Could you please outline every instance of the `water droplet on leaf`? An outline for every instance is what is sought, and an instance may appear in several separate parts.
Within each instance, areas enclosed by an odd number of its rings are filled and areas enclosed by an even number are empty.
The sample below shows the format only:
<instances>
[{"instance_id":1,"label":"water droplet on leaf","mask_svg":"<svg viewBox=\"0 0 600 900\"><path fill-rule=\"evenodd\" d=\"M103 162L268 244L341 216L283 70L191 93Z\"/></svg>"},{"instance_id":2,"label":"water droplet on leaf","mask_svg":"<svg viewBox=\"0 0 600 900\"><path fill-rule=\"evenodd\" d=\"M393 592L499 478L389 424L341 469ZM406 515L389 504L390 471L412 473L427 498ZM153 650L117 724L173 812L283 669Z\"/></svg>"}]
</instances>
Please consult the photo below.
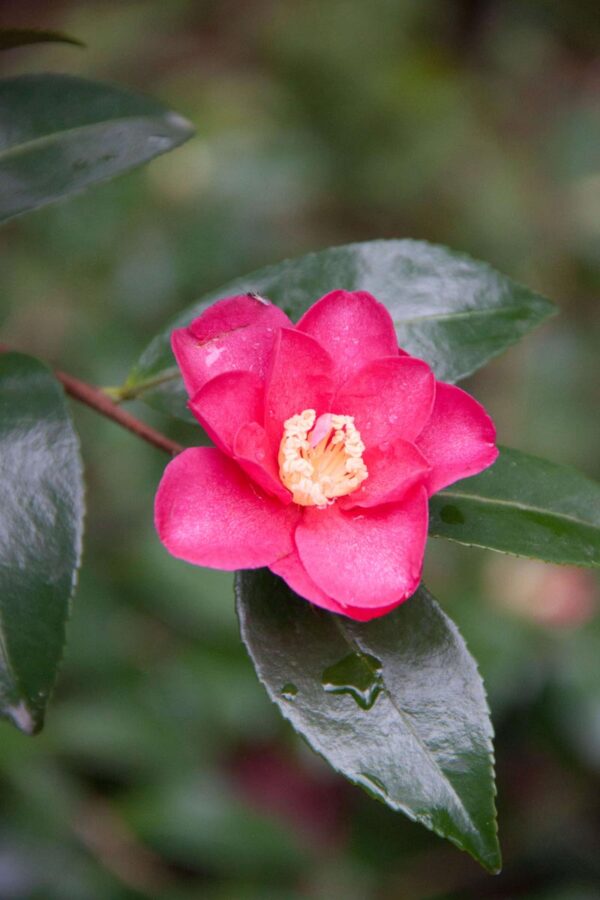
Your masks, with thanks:
<instances>
[{"instance_id":1,"label":"water droplet on leaf","mask_svg":"<svg viewBox=\"0 0 600 900\"><path fill-rule=\"evenodd\" d=\"M321 679L322 686L327 693L338 694L349 694L364 711L372 708L383 688L381 676L382 663L377 658L369 654L355 652L350 654L323 671Z\"/></svg>"},{"instance_id":2,"label":"water droplet on leaf","mask_svg":"<svg viewBox=\"0 0 600 900\"><path fill-rule=\"evenodd\" d=\"M360 773L357 781L369 794L377 799L387 799L388 795L387 789L383 782L377 777L369 773Z\"/></svg>"},{"instance_id":3,"label":"water droplet on leaf","mask_svg":"<svg viewBox=\"0 0 600 900\"><path fill-rule=\"evenodd\" d=\"M288 682L283 687L281 690L281 695L285 700L292 701L294 700L298 692L298 689L294 683Z\"/></svg>"}]
</instances>

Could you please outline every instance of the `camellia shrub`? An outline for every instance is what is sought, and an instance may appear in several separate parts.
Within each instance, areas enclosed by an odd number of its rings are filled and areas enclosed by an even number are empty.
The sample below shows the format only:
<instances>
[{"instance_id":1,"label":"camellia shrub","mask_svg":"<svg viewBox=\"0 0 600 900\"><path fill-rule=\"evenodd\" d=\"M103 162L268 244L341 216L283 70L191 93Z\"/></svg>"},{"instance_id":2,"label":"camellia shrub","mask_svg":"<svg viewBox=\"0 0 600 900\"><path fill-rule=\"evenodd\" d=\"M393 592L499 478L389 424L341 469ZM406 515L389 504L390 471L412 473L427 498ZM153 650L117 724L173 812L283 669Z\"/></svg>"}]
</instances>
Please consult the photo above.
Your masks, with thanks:
<instances>
[{"instance_id":1,"label":"camellia shrub","mask_svg":"<svg viewBox=\"0 0 600 900\"><path fill-rule=\"evenodd\" d=\"M262 683L287 720L332 767L381 801L456 843L493 873L501 867L494 800L492 730L481 678L459 632L420 580L428 535L556 563L596 567L600 560L599 486L572 470L503 446L485 409L457 384L554 312L553 303L469 257L422 241L376 240L327 249L246 275L205 295L154 338L121 387L101 390L3 345L0 357L0 552L0 713L27 734L40 731L59 664L82 547L84 473L65 392L172 456L156 492L155 519L158 536L171 554L196 565L236 571L236 600L242 638ZM76 192L172 149L192 135L190 123L154 102L116 87L62 75L28 75L0 81L0 220L6 220ZM129 414L123 405L134 397L198 426L198 446L182 447ZM3 46L68 37L46 33L9 32Z\"/></svg>"}]
</instances>

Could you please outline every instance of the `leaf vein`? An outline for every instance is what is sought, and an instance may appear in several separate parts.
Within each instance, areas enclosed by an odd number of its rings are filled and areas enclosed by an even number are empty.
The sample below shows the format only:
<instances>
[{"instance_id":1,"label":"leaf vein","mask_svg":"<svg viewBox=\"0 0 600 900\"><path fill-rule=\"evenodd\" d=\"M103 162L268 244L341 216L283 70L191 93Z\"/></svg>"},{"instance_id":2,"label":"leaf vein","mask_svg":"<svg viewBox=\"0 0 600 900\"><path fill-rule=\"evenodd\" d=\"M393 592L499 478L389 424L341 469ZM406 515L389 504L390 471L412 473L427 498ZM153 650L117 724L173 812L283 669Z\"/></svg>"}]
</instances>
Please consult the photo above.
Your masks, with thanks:
<instances>
[{"instance_id":1,"label":"leaf vein","mask_svg":"<svg viewBox=\"0 0 600 900\"><path fill-rule=\"evenodd\" d=\"M595 522L582 520L570 514L559 511L550 510L519 502L505 499L484 497L463 492L445 490L437 496L470 500L483 505L488 505L492 506L496 505L520 510L526 512L531 512L549 516L549 517L566 520L582 526L591 528L597 530L599 526Z\"/></svg>"},{"instance_id":2,"label":"leaf vein","mask_svg":"<svg viewBox=\"0 0 600 900\"><path fill-rule=\"evenodd\" d=\"M415 729L405 711L397 703L384 680L384 691L390 703L410 732L428 760L441 779L450 789L451 794L457 802L459 807L464 813L470 827L476 835L478 832L471 816L457 792L449 777L442 768L429 748ZM362 648L357 640L348 634L342 622L338 621L338 616L333 616L334 622L337 629L353 652L358 652L364 659L365 664L371 671L374 676L378 678L378 673L366 657L368 651Z\"/></svg>"}]
</instances>

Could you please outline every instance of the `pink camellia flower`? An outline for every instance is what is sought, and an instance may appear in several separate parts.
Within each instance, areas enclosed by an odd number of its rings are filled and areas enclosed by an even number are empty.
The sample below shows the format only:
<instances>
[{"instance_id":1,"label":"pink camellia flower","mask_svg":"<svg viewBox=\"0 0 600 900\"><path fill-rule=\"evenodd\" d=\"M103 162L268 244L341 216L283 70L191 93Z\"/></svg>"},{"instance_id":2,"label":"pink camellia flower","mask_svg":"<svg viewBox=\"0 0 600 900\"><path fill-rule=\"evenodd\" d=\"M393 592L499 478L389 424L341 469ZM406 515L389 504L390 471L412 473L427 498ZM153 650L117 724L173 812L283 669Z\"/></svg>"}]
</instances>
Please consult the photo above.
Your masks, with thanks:
<instances>
[{"instance_id":1,"label":"pink camellia flower","mask_svg":"<svg viewBox=\"0 0 600 900\"><path fill-rule=\"evenodd\" d=\"M294 326L282 310L252 293L219 300L186 328L174 330L171 343L190 397L189 407L216 446L186 449L168 464L156 496L155 519L159 536L171 554L194 564L229 570L267 566L301 596L323 608L363 622L382 615L413 595L420 582L428 524L428 496L451 483L488 467L497 457L494 425L480 404L459 388L436 380L427 363L405 353L398 346L392 320L385 307L367 292L335 290L317 301Z\"/></svg>"}]
</instances>

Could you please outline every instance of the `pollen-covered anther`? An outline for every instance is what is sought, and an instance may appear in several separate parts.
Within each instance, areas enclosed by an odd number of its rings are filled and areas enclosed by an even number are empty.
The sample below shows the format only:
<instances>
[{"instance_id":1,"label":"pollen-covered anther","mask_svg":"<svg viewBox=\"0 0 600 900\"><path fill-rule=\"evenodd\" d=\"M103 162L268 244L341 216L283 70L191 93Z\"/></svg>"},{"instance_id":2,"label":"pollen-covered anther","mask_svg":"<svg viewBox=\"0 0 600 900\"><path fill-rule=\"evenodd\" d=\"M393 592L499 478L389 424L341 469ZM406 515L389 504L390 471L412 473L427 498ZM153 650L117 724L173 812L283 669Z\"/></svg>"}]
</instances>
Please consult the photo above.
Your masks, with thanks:
<instances>
[{"instance_id":1,"label":"pollen-covered anther","mask_svg":"<svg viewBox=\"0 0 600 900\"><path fill-rule=\"evenodd\" d=\"M359 432L355 426L353 417L326 413L317 418L315 409L307 409L285 421L278 457L280 478L285 487L292 493L294 502L303 506L327 507L337 498L352 493L369 475L362 457L365 449Z\"/></svg>"}]
</instances>

